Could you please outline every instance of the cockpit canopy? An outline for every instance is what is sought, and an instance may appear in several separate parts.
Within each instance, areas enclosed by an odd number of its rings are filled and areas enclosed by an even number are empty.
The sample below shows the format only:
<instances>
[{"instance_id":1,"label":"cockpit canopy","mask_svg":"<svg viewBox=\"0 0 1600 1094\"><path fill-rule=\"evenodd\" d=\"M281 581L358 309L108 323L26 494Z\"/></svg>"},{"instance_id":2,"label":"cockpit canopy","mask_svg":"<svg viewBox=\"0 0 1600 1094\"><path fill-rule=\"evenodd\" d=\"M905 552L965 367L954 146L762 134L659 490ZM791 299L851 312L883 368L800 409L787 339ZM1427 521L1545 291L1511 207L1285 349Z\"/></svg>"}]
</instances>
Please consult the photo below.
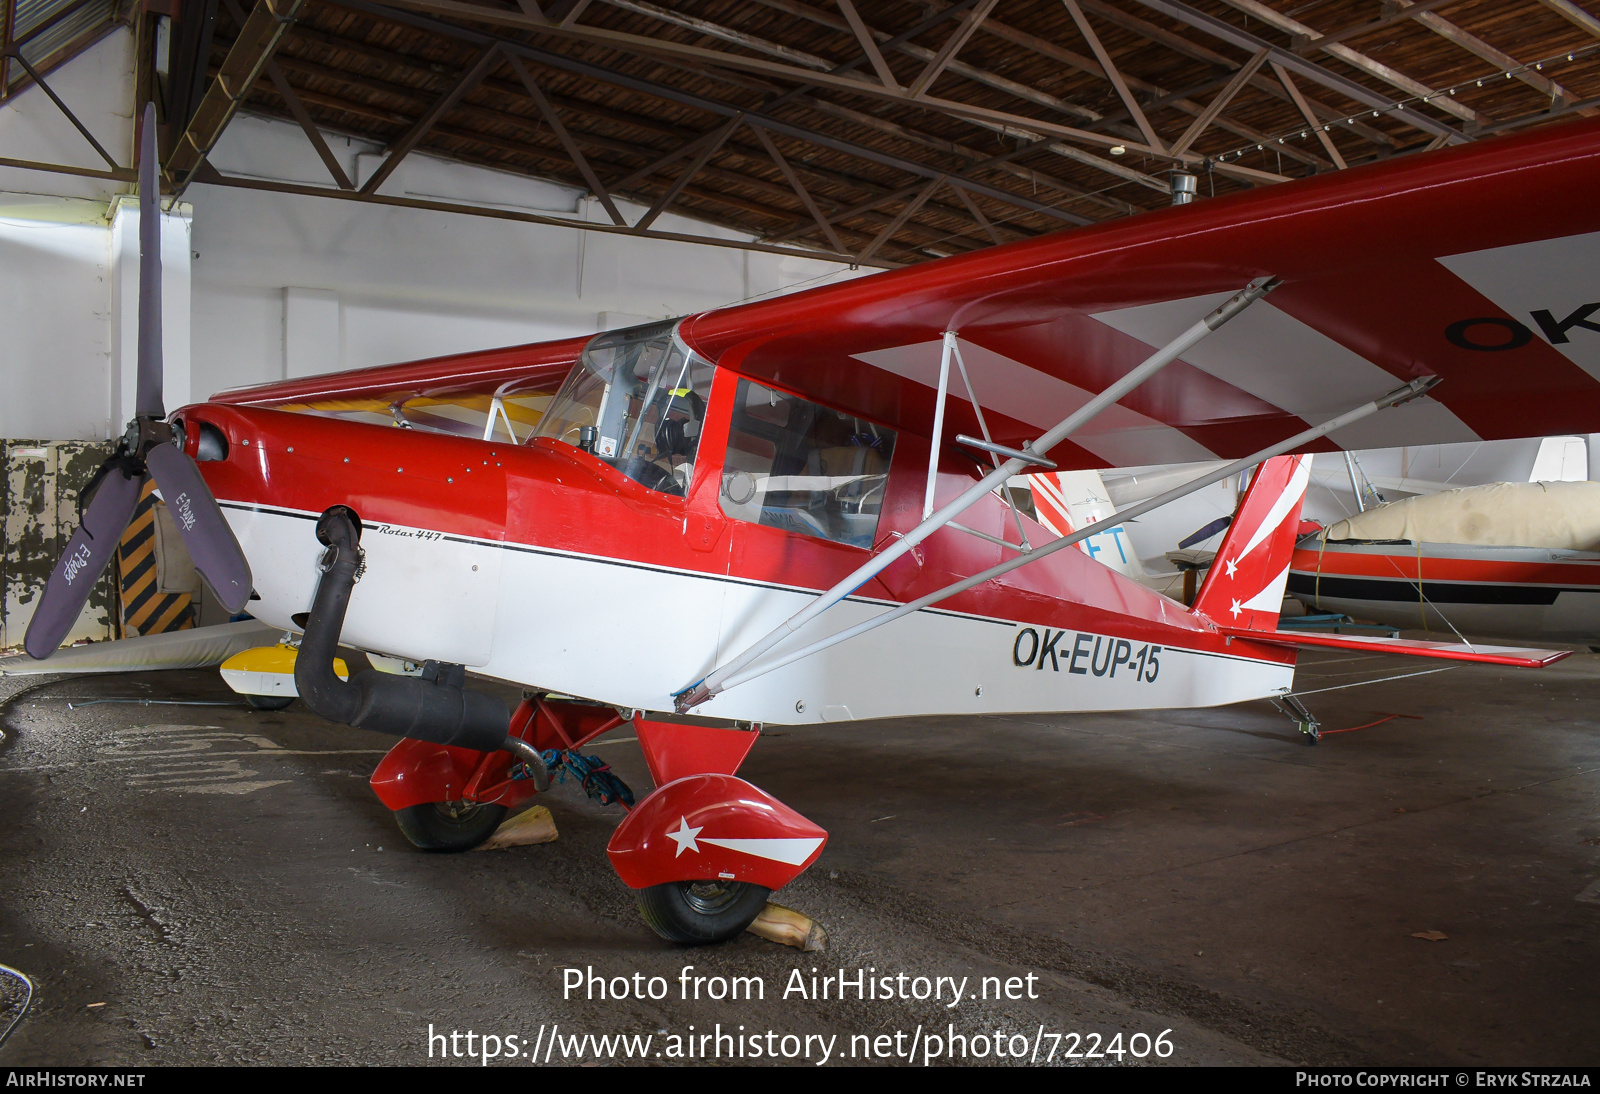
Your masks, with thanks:
<instances>
[{"instance_id":1,"label":"cockpit canopy","mask_svg":"<svg viewBox=\"0 0 1600 1094\"><path fill-rule=\"evenodd\" d=\"M696 355L677 336L676 320L602 333L590 342L554 399L534 435L568 443L595 456L647 488L684 497L693 474L714 368Z\"/></svg>"}]
</instances>

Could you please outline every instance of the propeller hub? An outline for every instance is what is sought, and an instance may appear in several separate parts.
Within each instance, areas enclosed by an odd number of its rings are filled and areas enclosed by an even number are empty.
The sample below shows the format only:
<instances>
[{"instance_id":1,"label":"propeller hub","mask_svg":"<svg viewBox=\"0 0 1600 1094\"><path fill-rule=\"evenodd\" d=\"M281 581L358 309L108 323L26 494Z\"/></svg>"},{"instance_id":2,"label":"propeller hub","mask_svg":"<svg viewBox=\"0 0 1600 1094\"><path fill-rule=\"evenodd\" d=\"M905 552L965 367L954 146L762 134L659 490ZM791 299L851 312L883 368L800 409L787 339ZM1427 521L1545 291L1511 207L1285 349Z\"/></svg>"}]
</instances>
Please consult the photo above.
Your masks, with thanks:
<instances>
[{"instance_id":1,"label":"propeller hub","mask_svg":"<svg viewBox=\"0 0 1600 1094\"><path fill-rule=\"evenodd\" d=\"M118 456L132 456L143 464L152 448L159 444L172 443L181 450L185 442L181 428L158 418L147 416L140 416L131 420L120 441Z\"/></svg>"}]
</instances>

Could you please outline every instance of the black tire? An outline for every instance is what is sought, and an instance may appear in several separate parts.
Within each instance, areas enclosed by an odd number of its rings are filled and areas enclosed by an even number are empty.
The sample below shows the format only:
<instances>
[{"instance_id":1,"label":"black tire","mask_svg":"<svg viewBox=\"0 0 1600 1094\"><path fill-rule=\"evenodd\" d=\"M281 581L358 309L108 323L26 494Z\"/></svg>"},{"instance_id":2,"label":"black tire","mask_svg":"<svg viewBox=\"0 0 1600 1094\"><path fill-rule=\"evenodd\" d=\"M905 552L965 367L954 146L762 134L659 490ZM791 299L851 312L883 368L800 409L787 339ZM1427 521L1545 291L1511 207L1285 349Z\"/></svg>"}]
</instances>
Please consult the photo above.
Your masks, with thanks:
<instances>
[{"instance_id":1,"label":"black tire","mask_svg":"<svg viewBox=\"0 0 1600 1094\"><path fill-rule=\"evenodd\" d=\"M507 806L492 804L467 805L462 803L425 803L395 811L393 815L400 830L415 847L431 851L465 851L476 847L492 835L506 817Z\"/></svg>"},{"instance_id":2,"label":"black tire","mask_svg":"<svg viewBox=\"0 0 1600 1094\"><path fill-rule=\"evenodd\" d=\"M244 698L249 706L259 711L276 711L286 709L294 702L294 696L273 696L267 695L245 694Z\"/></svg>"},{"instance_id":3,"label":"black tire","mask_svg":"<svg viewBox=\"0 0 1600 1094\"><path fill-rule=\"evenodd\" d=\"M636 897L643 919L658 935L671 942L693 945L713 943L737 936L751 924L766 905L771 890L751 883L719 881L689 881L662 884L637 890Z\"/></svg>"}]
</instances>

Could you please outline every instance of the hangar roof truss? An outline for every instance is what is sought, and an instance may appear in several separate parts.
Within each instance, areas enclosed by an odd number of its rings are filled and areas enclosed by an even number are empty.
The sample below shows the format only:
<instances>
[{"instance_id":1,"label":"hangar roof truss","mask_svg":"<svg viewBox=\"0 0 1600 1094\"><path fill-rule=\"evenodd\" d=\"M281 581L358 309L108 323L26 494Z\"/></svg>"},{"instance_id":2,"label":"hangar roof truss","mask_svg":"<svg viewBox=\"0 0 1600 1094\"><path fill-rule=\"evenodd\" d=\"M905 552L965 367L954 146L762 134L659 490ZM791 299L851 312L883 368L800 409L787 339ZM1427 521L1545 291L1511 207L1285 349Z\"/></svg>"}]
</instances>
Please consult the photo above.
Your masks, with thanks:
<instances>
[{"instance_id":1,"label":"hangar roof truss","mask_svg":"<svg viewBox=\"0 0 1600 1094\"><path fill-rule=\"evenodd\" d=\"M398 196L388 177L410 151L561 182L592 194L599 206L586 228L655 236L667 210L754 237L725 244L895 266L1132 214L1167 203L1171 171L1195 173L1201 199L1420 150L1468 142L1600 109L1600 22L1573 0L884 0L868 5L848 0L144 0L168 10L171 53L160 79L167 167L180 188L195 179L394 204L439 206ZM202 158L237 109L298 121L329 171L324 185L225 179ZM115 19L114 0L0 0L5 38L0 94L20 88L22 58L44 73ZM329 131L379 143L390 157L368 177L353 180L325 144ZM152 70L155 35L141 34L141 66ZM463 211L522 219L572 221L450 205ZM648 210L625 217L619 197Z\"/></svg>"}]
</instances>

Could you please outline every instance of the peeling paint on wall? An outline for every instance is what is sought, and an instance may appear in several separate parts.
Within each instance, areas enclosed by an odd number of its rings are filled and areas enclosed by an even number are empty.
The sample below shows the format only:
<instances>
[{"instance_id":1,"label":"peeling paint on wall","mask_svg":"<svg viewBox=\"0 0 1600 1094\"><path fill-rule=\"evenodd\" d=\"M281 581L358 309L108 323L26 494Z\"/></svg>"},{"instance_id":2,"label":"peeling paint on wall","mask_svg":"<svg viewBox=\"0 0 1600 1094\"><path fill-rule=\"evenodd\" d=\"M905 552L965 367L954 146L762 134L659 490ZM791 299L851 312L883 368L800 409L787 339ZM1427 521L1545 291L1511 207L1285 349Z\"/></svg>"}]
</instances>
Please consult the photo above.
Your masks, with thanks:
<instances>
[{"instance_id":1,"label":"peeling paint on wall","mask_svg":"<svg viewBox=\"0 0 1600 1094\"><path fill-rule=\"evenodd\" d=\"M59 555L78 524L77 495L110 452L109 443L85 441L36 441L9 439L0 441L0 466L4 466L4 489L0 493L0 513L4 527L4 555L0 565L4 596L0 601L0 647L8 650L20 647L37 602ZM108 572L97 582L87 604L68 636L68 643L83 639L102 640L114 637L115 595L114 575Z\"/></svg>"}]
</instances>

